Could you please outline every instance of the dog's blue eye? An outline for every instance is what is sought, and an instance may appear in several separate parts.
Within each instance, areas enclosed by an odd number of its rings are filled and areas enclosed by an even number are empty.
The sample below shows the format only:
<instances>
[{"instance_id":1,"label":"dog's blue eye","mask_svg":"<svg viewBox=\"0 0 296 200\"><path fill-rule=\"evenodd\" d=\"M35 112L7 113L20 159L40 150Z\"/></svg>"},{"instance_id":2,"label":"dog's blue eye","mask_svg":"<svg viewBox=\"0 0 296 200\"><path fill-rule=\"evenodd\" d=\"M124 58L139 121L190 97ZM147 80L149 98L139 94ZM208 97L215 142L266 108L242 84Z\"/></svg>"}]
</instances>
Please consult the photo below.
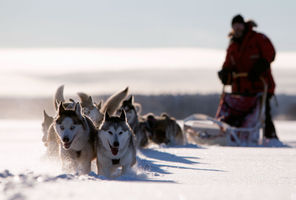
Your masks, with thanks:
<instances>
[{"instance_id":1,"label":"dog's blue eye","mask_svg":"<svg viewBox=\"0 0 296 200\"><path fill-rule=\"evenodd\" d=\"M74 130L75 128L75 126L72 126L71 125L70 130Z\"/></svg>"},{"instance_id":2,"label":"dog's blue eye","mask_svg":"<svg viewBox=\"0 0 296 200\"><path fill-rule=\"evenodd\" d=\"M64 126L60 126L60 129L63 130L64 130Z\"/></svg>"},{"instance_id":3,"label":"dog's blue eye","mask_svg":"<svg viewBox=\"0 0 296 200\"><path fill-rule=\"evenodd\" d=\"M124 132L120 131L119 134L120 135Z\"/></svg>"},{"instance_id":4,"label":"dog's blue eye","mask_svg":"<svg viewBox=\"0 0 296 200\"><path fill-rule=\"evenodd\" d=\"M114 134L110 131L107 132L111 135L112 135Z\"/></svg>"}]
</instances>

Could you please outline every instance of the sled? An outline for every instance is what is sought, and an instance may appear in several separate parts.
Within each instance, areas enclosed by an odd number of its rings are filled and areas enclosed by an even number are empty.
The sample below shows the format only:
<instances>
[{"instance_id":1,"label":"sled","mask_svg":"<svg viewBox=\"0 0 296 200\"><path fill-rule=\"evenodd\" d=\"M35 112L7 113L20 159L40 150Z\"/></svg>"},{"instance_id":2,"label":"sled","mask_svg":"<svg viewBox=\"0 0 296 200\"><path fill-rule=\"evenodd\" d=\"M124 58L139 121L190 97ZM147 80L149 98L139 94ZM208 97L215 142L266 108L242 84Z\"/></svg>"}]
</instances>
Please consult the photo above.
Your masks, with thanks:
<instances>
[{"instance_id":1,"label":"sled","mask_svg":"<svg viewBox=\"0 0 296 200\"><path fill-rule=\"evenodd\" d=\"M194 114L184 119L184 133L186 133L189 138L199 144L231 146L251 146L259 144L260 134L260 130L264 128L265 124L265 106L267 91L267 85L264 79L261 77L264 87L264 91L253 96L247 95L240 95L226 92L224 87L220 99L218 109L215 117L211 117L203 114ZM248 75L246 74L233 74L234 79Z\"/></svg>"}]
</instances>

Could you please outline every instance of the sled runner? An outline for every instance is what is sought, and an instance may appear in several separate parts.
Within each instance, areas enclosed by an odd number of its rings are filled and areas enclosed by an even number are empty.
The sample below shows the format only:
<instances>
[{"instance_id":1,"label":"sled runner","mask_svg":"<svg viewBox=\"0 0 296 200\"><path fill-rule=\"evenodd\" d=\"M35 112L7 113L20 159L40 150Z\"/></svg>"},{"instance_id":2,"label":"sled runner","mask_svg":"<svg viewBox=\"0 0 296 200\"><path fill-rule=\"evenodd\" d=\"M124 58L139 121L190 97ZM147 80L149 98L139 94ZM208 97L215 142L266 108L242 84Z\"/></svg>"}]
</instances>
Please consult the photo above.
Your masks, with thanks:
<instances>
[{"instance_id":1,"label":"sled runner","mask_svg":"<svg viewBox=\"0 0 296 200\"><path fill-rule=\"evenodd\" d=\"M190 138L199 144L219 145L234 146L251 146L259 143L260 131L264 126L265 122L265 106L267 91L267 85L263 79L261 79L264 86L264 91L255 95L240 95L226 92L224 86L215 118L201 114L194 114L184 119L184 132L187 133ZM233 74L234 79L247 76L247 74Z\"/></svg>"}]
</instances>

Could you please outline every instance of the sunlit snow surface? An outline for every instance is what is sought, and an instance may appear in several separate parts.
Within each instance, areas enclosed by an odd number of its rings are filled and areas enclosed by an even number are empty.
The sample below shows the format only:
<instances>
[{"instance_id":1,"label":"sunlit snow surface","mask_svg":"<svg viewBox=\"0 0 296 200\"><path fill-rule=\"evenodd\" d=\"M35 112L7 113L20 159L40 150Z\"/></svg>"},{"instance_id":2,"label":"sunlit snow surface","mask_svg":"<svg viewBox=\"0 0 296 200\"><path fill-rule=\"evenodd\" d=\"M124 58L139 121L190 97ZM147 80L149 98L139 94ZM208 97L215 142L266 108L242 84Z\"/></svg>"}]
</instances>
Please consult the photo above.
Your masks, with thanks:
<instances>
[{"instance_id":1,"label":"sunlit snow surface","mask_svg":"<svg viewBox=\"0 0 296 200\"><path fill-rule=\"evenodd\" d=\"M144 200L149 199L185 199L290 199L296 199L296 122L276 122L279 138L290 147L278 148L255 147L251 148L240 147L198 146L194 144L188 144L184 146L154 146L138 152L137 165L125 175L115 180L111 180L96 174L95 166L89 175L81 176L73 174L66 174L60 170L60 164L56 162L48 162L44 157L45 148L41 141L41 121L24 121L0 120L0 199L11 200L28 199L32 200L67 199L75 200L88 199L139 199Z\"/></svg>"}]
</instances>

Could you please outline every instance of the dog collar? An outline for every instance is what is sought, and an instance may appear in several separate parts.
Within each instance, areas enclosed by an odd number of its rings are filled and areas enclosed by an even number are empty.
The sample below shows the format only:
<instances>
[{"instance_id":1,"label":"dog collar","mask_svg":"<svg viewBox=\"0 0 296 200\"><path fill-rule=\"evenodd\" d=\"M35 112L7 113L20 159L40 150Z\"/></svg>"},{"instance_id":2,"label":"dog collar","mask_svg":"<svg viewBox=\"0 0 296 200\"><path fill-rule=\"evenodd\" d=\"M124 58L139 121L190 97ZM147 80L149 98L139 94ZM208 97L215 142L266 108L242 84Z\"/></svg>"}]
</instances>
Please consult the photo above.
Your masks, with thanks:
<instances>
[{"instance_id":1,"label":"dog collar","mask_svg":"<svg viewBox=\"0 0 296 200\"><path fill-rule=\"evenodd\" d=\"M112 164L115 165L120 163L120 159L112 159Z\"/></svg>"}]
</instances>

